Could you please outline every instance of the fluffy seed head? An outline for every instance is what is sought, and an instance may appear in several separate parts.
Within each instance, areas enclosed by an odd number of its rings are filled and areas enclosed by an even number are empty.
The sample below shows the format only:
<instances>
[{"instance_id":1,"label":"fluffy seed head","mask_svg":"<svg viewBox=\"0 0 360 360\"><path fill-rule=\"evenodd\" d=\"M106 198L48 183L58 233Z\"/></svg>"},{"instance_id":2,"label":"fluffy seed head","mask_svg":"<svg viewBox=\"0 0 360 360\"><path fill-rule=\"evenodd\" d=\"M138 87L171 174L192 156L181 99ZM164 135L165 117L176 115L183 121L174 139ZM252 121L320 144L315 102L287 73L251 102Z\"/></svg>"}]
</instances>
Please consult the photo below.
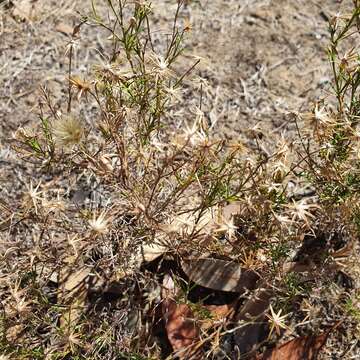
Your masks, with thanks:
<instances>
[{"instance_id":1,"label":"fluffy seed head","mask_svg":"<svg viewBox=\"0 0 360 360\"><path fill-rule=\"evenodd\" d=\"M106 234L109 230L109 224L112 220L110 218L106 217L106 211L102 211L98 217L97 218L95 213L94 212L92 220L89 221L89 225L91 229L92 232L101 235Z\"/></svg>"},{"instance_id":2,"label":"fluffy seed head","mask_svg":"<svg viewBox=\"0 0 360 360\"><path fill-rule=\"evenodd\" d=\"M77 118L66 116L55 121L53 128L53 134L56 142L63 146L69 146L77 144L80 142L84 134L84 129L82 124Z\"/></svg>"}]
</instances>

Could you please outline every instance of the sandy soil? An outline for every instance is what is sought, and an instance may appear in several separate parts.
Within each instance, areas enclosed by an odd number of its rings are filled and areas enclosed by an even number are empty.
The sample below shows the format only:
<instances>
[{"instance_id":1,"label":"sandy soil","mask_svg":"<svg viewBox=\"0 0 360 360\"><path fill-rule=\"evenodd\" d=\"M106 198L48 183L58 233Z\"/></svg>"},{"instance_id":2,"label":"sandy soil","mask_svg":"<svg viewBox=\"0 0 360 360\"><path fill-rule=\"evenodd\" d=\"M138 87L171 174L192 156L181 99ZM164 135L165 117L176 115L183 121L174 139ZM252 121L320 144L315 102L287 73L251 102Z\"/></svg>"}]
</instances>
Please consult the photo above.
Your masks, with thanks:
<instances>
[{"instance_id":1,"label":"sandy soil","mask_svg":"<svg viewBox=\"0 0 360 360\"><path fill-rule=\"evenodd\" d=\"M212 122L217 121L219 128L225 128L225 134L238 134L257 123L279 132L286 128L286 112L307 108L319 96L329 80L329 73L324 49L327 42L327 20L338 8L338 1L247 0L243 1L200 1L189 4L182 14L182 19L188 20L193 26L188 39L188 54L195 54L204 58L196 72L209 83L206 101L203 106ZM36 118L39 85L47 85L57 98L61 98L61 92L65 93L62 83L66 76L67 60L64 54L71 28L79 21L80 15L89 12L88 1L35 1L19 0L11 2L1 1L0 54L0 77L2 84L0 91L0 124L1 134L8 135L20 125ZM98 33L91 28L83 28L79 51L73 67L80 73L86 73L94 62L99 62L100 55L96 52L106 46ZM166 22L173 14L175 1L156 1L155 6L158 12L159 29L165 32L171 23Z\"/></svg>"}]
</instances>

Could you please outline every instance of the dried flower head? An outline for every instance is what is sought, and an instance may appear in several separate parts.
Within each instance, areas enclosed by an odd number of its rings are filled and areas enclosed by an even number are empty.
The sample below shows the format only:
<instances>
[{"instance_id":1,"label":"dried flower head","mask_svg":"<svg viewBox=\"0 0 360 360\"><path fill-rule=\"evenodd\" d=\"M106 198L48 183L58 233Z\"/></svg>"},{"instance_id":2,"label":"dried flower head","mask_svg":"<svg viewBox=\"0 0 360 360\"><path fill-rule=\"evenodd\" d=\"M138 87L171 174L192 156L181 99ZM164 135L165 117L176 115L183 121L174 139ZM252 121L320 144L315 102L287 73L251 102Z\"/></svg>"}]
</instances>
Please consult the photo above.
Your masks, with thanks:
<instances>
[{"instance_id":1,"label":"dried flower head","mask_svg":"<svg viewBox=\"0 0 360 360\"><path fill-rule=\"evenodd\" d=\"M205 142L207 138L207 137L204 131L200 128L199 127L196 122L195 122L190 128L188 124L184 130L184 136L187 141L189 141L192 146L195 146Z\"/></svg>"},{"instance_id":2,"label":"dried flower head","mask_svg":"<svg viewBox=\"0 0 360 360\"><path fill-rule=\"evenodd\" d=\"M231 239L235 238L236 232L238 228L238 227L234 225L234 220L233 216L232 218L228 220L223 217L221 220L222 221L217 222L217 228L215 229L215 233L223 233L230 239Z\"/></svg>"},{"instance_id":3,"label":"dried flower head","mask_svg":"<svg viewBox=\"0 0 360 360\"><path fill-rule=\"evenodd\" d=\"M151 71L159 78L165 78L169 76L171 76L172 72L169 67L169 63L167 59L160 55L154 53L149 56L149 63L152 67L153 66Z\"/></svg>"},{"instance_id":4,"label":"dried flower head","mask_svg":"<svg viewBox=\"0 0 360 360\"><path fill-rule=\"evenodd\" d=\"M308 204L305 199L303 199L298 202L294 201L290 204L285 205L290 211L290 215L292 218L291 222L300 221L301 221L309 227L310 227L309 219L311 220L315 218L315 216L312 212L310 212L320 207L316 204L312 204L314 203Z\"/></svg>"},{"instance_id":5,"label":"dried flower head","mask_svg":"<svg viewBox=\"0 0 360 360\"><path fill-rule=\"evenodd\" d=\"M270 304L270 313L266 314L267 319L268 318L270 325L270 329L268 338L270 338L275 329L277 335L279 336L281 332L281 329L284 329L290 331L292 330L286 325L285 320L290 314L282 315L281 316L282 310L281 308L276 314L272 306Z\"/></svg>"},{"instance_id":6,"label":"dried flower head","mask_svg":"<svg viewBox=\"0 0 360 360\"><path fill-rule=\"evenodd\" d=\"M136 1L135 2L135 9L138 10L141 8L143 8L143 10L151 10L151 3L149 1L143 0L138 0Z\"/></svg>"},{"instance_id":7,"label":"dried flower head","mask_svg":"<svg viewBox=\"0 0 360 360\"><path fill-rule=\"evenodd\" d=\"M168 86L170 87L165 87L164 89L166 93L169 97L171 100L175 100L180 101L182 100L182 90L180 87Z\"/></svg>"},{"instance_id":8,"label":"dried flower head","mask_svg":"<svg viewBox=\"0 0 360 360\"><path fill-rule=\"evenodd\" d=\"M42 205L45 210L47 214L54 213L60 213L66 210L66 204L65 202L62 198L60 194L60 190L56 190L56 195L52 197L48 197L44 196L42 200Z\"/></svg>"},{"instance_id":9,"label":"dried flower head","mask_svg":"<svg viewBox=\"0 0 360 360\"><path fill-rule=\"evenodd\" d=\"M13 137L18 140L27 140L27 139L35 137L35 134L33 130L29 128L19 127L14 134Z\"/></svg>"},{"instance_id":10,"label":"dried flower head","mask_svg":"<svg viewBox=\"0 0 360 360\"><path fill-rule=\"evenodd\" d=\"M107 215L106 209L97 216L94 212L92 220L89 221L89 225L91 229L92 232L96 234L102 235L106 234L109 230L109 224L111 221L110 217L105 216Z\"/></svg>"},{"instance_id":11,"label":"dried flower head","mask_svg":"<svg viewBox=\"0 0 360 360\"><path fill-rule=\"evenodd\" d=\"M78 77L70 77L69 80L70 84L77 89L77 100L79 100L82 96L83 95L87 96L87 94L91 89L91 84L88 82Z\"/></svg>"},{"instance_id":12,"label":"dried flower head","mask_svg":"<svg viewBox=\"0 0 360 360\"><path fill-rule=\"evenodd\" d=\"M32 208L33 207L35 211L37 215L39 210L38 205L42 204L44 198L40 195L43 194L43 191L39 190L40 184L41 186L41 180L34 188L34 186L31 180L30 184L26 186L27 190L24 194L23 203L23 207L28 210Z\"/></svg>"},{"instance_id":13,"label":"dried flower head","mask_svg":"<svg viewBox=\"0 0 360 360\"><path fill-rule=\"evenodd\" d=\"M0 356L0 360L10 360L10 357L8 355L2 354Z\"/></svg>"},{"instance_id":14,"label":"dried flower head","mask_svg":"<svg viewBox=\"0 0 360 360\"><path fill-rule=\"evenodd\" d=\"M192 29L193 28L191 23L189 19L186 19L184 23L184 32L190 32Z\"/></svg>"},{"instance_id":15,"label":"dried flower head","mask_svg":"<svg viewBox=\"0 0 360 360\"><path fill-rule=\"evenodd\" d=\"M339 120L330 110L325 107L320 107L318 102L314 107L313 111L309 113L303 115L304 120L307 122L312 133L311 135L315 135L319 139L323 138L332 134L334 127L339 124Z\"/></svg>"},{"instance_id":16,"label":"dried flower head","mask_svg":"<svg viewBox=\"0 0 360 360\"><path fill-rule=\"evenodd\" d=\"M276 183L281 183L284 179L285 175L286 176L290 169L288 165L285 160L279 160L281 159L277 160L271 164L271 170L272 178L275 182Z\"/></svg>"},{"instance_id":17,"label":"dried flower head","mask_svg":"<svg viewBox=\"0 0 360 360\"><path fill-rule=\"evenodd\" d=\"M81 140L84 134L84 129L82 123L76 118L69 116L64 116L57 120L56 120L53 126L53 134L55 139L60 145L65 146L73 145L78 144Z\"/></svg>"}]
</instances>

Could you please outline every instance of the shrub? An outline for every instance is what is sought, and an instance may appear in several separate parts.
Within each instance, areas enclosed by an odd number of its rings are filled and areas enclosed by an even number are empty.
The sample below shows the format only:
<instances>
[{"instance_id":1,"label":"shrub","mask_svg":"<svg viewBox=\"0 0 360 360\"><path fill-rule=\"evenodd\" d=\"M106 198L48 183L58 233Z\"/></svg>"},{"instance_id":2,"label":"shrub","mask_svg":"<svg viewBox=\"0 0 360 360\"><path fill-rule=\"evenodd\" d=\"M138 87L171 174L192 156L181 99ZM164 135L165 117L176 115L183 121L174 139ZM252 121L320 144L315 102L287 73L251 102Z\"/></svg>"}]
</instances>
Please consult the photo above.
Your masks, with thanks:
<instances>
[{"instance_id":1,"label":"shrub","mask_svg":"<svg viewBox=\"0 0 360 360\"><path fill-rule=\"evenodd\" d=\"M357 91L359 83L358 56L354 49L340 56L340 48L355 33L360 7L356 0L351 17L332 19L330 23L331 41L328 52L334 76L335 109L319 101L310 114L294 114L299 136L295 142L281 136L271 152L264 151L261 140L264 135L254 128L252 142L246 143L222 140L209 127L200 106L193 110L193 117L184 121L181 130L174 130L174 120L168 115L171 109L187 105L185 99L181 100L182 84L195 70L198 60L181 73L177 61L182 56L184 38L190 27L178 25L183 1L179 0L171 32L166 42L154 43L151 25L151 5L144 1L129 2L120 0L116 4L110 0L106 3L110 14L107 20L100 16L93 1L92 16L87 17L74 29L73 40L69 45L68 99L59 110L53 105L51 96L44 88L42 97L49 110L41 109L39 130L19 129L12 143L20 157L34 166L34 179L26 179L27 188L3 233L5 243L11 245L2 255L2 352L20 358L126 358L160 357L161 348L152 331L160 298L158 293L167 262L176 268L183 258L199 258L206 255L231 259L245 268L258 272L263 280L277 288L275 299L285 307L309 295L312 287L304 286L298 274L283 270L289 261L307 260L307 271L311 272L314 264L322 276L312 286L325 286L327 281L326 270L334 262L328 254L355 240L359 230L358 190L359 186L358 135L357 129L359 102ZM86 23L106 30L112 43L110 62L95 67L89 81L76 76L72 64L74 42ZM76 108L84 101L96 102L98 112L90 129ZM164 258L152 272L147 266L160 255ZM229 215L229 203L236 206L235 216ZM83 183L85 188L74 191L74 182Z\"/></svg>"}]
</instances>

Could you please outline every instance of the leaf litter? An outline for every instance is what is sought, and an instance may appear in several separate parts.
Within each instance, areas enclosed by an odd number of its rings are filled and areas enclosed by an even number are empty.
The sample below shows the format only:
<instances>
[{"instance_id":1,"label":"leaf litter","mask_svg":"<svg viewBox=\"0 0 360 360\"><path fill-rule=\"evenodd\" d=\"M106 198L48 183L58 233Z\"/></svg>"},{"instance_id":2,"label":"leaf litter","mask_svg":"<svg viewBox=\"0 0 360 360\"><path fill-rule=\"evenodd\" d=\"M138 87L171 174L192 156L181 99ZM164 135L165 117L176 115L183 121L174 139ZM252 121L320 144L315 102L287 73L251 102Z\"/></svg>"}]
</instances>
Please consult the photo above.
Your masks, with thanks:
<instances>
[{"instance_id":1,"label":"leaf litter","mask_svg":"<svg viewBox=\"0 0 360 360\"><path fill-rule=\"evenodd\" d=\"M256 272L246 269L242 269L240 265L234 262L211 258L191 258L182 260L182 268L187 276L194 282L202 286L210 288L214 290L243 293L248 289L254 289L259 278L259 276Z\"/></svg>"},{"instance_id":2,"label":"leaf litter","mask_svg":"<svg viewBox=\"0 0 360 360\"><path fill-rule=\"evenodd\" d=\"M329 331L325 333L320 335L314 336L309 336L298 338L296 338L276 347L276 348L267 350L262 356L258 356L255 360L280 360L284 359L291 360L315 360L319 354L320 350L325 344L329 335Z\"/></svg>"}]
</instances>

